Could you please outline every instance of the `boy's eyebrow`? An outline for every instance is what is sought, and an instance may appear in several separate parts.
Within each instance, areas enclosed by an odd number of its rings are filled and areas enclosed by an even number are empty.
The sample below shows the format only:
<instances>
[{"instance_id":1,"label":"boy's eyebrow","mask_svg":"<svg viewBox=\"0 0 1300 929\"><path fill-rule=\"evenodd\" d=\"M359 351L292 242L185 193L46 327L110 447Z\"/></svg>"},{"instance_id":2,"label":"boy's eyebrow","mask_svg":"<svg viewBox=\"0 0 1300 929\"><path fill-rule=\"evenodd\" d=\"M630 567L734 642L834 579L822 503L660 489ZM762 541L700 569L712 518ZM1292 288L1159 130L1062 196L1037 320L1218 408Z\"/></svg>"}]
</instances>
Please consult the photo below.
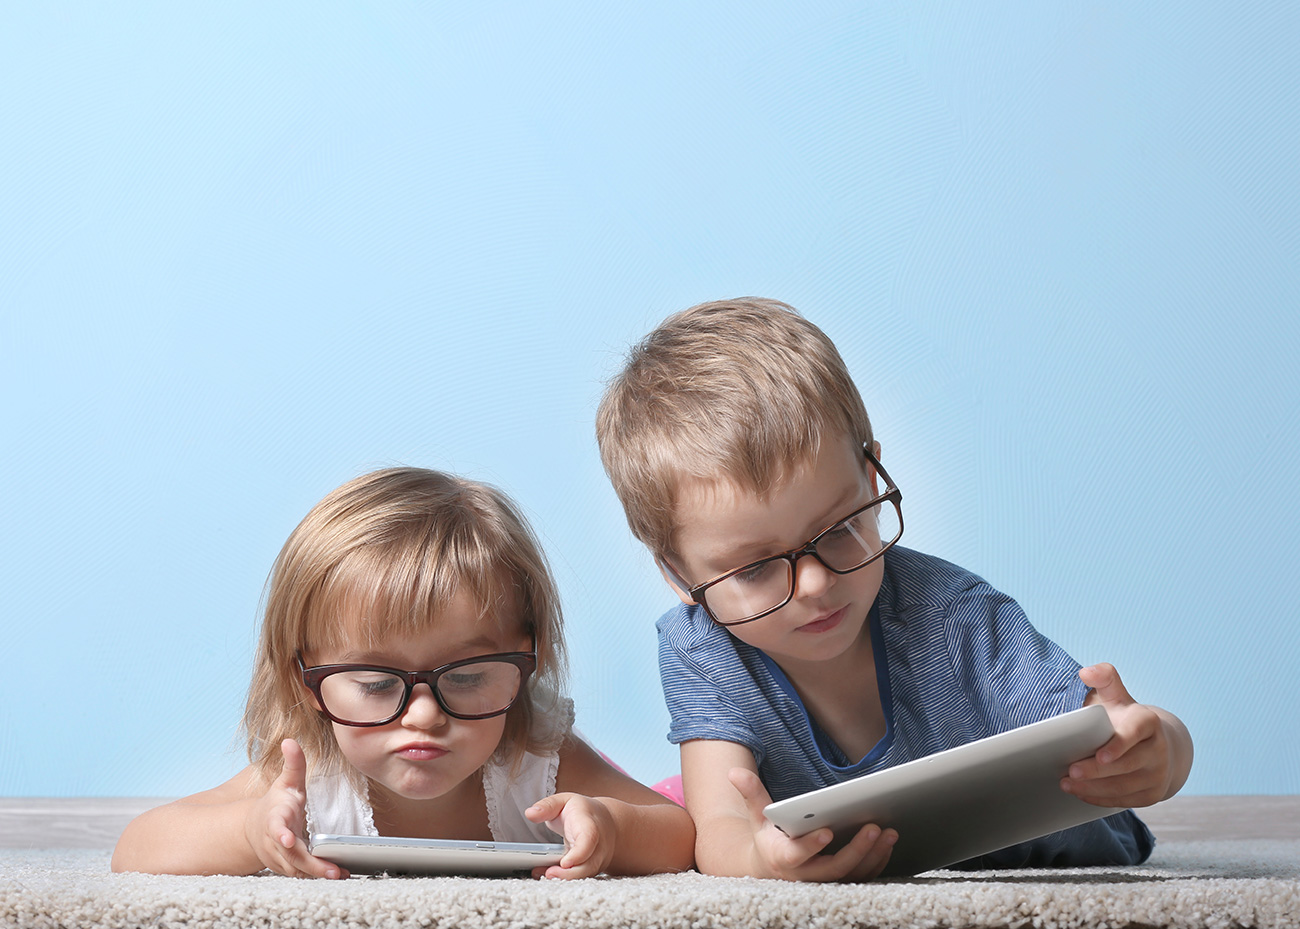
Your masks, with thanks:
<instances>
[{"instance_id":1,"label":"boy's eyebrow","mask_svg":"<svg viewBox=\"0 0 1300 929\"><path fill-rule=\"evenodd\" d=\"M718 567L714 574L721 573L790 550L789 543L769 538L761 540L757 539L743 541L722 551L717 558L706 558L706 563L713 565L719 562L727 562L724 566ZM860 492L856 487L847 490L830 505L829 512L822 514L809 533L819 533L850 513L858 499ZM812 536L805 536L801 541L805 542Z\"/></svg>"}]
</instances>

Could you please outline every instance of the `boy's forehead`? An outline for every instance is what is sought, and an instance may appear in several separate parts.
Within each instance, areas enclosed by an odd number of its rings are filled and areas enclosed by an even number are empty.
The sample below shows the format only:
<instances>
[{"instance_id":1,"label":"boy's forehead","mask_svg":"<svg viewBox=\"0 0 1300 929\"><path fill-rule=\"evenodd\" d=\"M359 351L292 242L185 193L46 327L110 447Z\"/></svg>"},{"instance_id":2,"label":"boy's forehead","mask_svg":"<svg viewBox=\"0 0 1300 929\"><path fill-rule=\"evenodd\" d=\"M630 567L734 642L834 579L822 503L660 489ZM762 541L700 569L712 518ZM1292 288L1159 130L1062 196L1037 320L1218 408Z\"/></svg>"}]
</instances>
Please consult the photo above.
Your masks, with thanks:
<instances>
[{"instance_id":1,"label":"boy's forehead","mask_svg":"<svg viewBox=\"0 0 1300 929\"><path fill-rule=\"evenodd\" d=\"M859 454L850 442L825 443L820 451L793 466L787 466L770 487L758 488L729 476L717 478L686 477L679 483L674 508L673 548L685 558L718 559L725 561L737 554L781 550L801 540L791 538L824 528L823 523L842 515L839 510L852 504L860 494L864 475Z\"/></svg>"}]
</instances>

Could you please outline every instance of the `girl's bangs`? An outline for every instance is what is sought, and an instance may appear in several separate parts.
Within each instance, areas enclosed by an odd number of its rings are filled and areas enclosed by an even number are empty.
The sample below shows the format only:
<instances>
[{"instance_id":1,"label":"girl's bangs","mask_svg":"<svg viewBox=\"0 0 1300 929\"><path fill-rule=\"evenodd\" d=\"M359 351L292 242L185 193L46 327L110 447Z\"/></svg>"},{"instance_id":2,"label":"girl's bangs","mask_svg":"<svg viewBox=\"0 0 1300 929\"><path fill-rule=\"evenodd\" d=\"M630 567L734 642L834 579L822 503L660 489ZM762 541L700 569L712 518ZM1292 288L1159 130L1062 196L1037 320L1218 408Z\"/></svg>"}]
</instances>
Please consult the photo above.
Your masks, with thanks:
<instances>
[{"instance_id":1,"label":"girl's bangs","mask_svg":"<svg viewBox=\"0 0 1300 929\"><path fill-rule=\"evenodd\" d=\"M487 566L445 556L449 553L428 550L402 551L386 545L368 545L350 551L327 575L310 610L311 617L306 631L309 647L344 649L348 647L371 647L390 638L421 633L436 625L438 617L459 591L465 590L479 607L480 619L506 627L512 621L524 624L518 613L518 600L499 567L493 571Z\"/></svg>"}]
</instances>

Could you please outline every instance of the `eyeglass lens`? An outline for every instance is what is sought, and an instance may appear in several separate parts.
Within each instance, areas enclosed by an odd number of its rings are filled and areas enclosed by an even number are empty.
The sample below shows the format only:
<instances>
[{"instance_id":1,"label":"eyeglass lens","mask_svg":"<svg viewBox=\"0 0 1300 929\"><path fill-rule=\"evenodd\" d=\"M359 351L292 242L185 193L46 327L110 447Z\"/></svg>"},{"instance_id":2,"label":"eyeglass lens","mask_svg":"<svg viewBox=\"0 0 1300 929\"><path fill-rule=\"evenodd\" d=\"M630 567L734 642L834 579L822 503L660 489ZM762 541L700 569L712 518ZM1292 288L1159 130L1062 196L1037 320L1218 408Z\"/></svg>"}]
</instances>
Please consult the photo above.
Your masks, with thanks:
<instances>
[{"instance_id":1,"label":"eyeglass lens","mask_svg":"<svg viewBox=\"0 0 1300 929\"><path fill-rule=\"evenodd\" d=\"M442 673L434 684L443 704L451 713L464 716L483 716L503 712L517 698L523 675L518 665L498 660L491 660L455 666ZM398 675L374 669L350 669L328 675L320 682L320 696L328 712L337 719L358 723L370 723L388 719L397 714L406 695L406 681Z\"/></svg>"},{"instance_id":2,"label":"eyeglass lens","mask_svg":"<svg viewBox=\"0 0 1300 929\"><path fill-rule=\"evenodd\" d=\"M773 558L736 573L708 587L705 593L708 607L718 621L725 624L743 621L784 604L794 592L795 575L793 558ZM885 500L834 525L820 536L815 547L816 556L833 571L847 572L863 566L896 541L901 533L901 512L893 500Z\"/></svg>"}]
</instances>

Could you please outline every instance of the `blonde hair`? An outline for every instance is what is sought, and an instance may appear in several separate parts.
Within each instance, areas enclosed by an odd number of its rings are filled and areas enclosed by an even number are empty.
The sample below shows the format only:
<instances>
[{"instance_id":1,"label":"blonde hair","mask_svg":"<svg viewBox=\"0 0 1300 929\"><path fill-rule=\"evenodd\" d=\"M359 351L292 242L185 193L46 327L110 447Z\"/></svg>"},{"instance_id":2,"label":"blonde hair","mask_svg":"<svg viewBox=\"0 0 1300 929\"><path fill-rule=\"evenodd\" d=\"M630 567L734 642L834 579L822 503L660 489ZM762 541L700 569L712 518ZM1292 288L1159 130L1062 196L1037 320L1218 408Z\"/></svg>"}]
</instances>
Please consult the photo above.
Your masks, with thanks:
<instances>
[{"instance_id":1,"label":"blonde hair","mask_svg":"<svg viewBox=\"0 0 1300 929\"><path fill-rule=\"evenodd\" d=\"M608 385L597 412L597 437L603 464L622 503L632 532L657 555L673 555L677 499L685 482L726 483L764 497L817 454L824 436L847 436L856 442L874 442L865 406L835 346L821 330L788 305L775 300L749 297L700 304L670 316L631 350L623 369Z\"/></svg>"},{"instance_id":2,"label":"blonde hair","mask_svg":"<svg viewBox=\"0 0 1300 929\"><path fill-rule=\"evenodd\" d=\"M290 535L274 563L267 586L263 621L243 723L249 758L268 782L277 777L282 761L279 745L284 738L297 738L314 769L346 772L355 782L360 776L345 762L329 721L312 706L297 666L296 653L345 646L359 634L370 641L436 630L440 611L463 589L479 604L481 621L535 636L538 668L509 712L497 757L514 766L528 749L552 747L534 744L534 720L562 690L564 667L561 608L555 585L540 547L522 515L506 495L491 486L435 471L415 468L391 468L363 475L334 490L313 508Z\"/></svg>"}]
</instances>

